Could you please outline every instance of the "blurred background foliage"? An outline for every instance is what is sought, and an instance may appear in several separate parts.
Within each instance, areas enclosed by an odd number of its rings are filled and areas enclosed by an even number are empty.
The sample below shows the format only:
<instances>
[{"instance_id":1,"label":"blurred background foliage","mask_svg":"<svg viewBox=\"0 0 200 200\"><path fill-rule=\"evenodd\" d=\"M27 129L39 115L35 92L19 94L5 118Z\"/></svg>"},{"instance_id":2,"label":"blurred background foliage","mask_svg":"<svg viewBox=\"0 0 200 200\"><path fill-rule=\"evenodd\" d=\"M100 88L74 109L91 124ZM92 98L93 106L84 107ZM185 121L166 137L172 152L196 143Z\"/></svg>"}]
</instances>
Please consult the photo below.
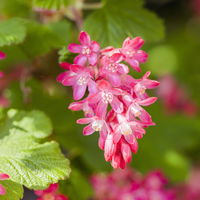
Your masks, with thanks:
<instances>
[{"instance_id":1,"label":"blurred background foliage","mask_svg":"<svg viewBox=\"0 0 200 200\"><path fill-rule=\"evenodd\" d=\"M127 36L142 36L146 41L144 48L149 54L149 61L142 68L143 73L148 70L152 71L151 77L162 80L163 75L172 75L184 90L188 97L195 105L195 112L191 115L184 113L179 109L174 112L167 112L161 99L148 109L157 125L147 130L147 134L139 143L139 152L133 158L131 165L139 171L144 172L160 168L175 183L186 180L191 167L199 165L200 141L200 121L198 109L200 101L200 63L199 59L200 45L200 16L192 7L192 1L180 0L106 0L102 1L64 0L0 0L0 50L7 54L7 58L0 63L6 75L0 82L1 99L0 103L5 106L2 99L7 99L9 107L26 110L37 109L45 112L51 119L53 123L53 138L59 142L72 163L72 174L70 179L61 183L63 191L73 200L87 199L93 194L88 180L91 174L97 172L103 172L112 170L104 160L102 151L98 147L96 134L85 138L82 134L82 127L74 122L83 114L79 112L72 112L66 108L72 100L71 90L63 87L56 82L56 77L61 71L58 65L58 59L62 61L72 59L66 48L69 42L75 42L80 28L88 31L93 39L98 41L103 47L112 45L118 47ZM152 95L157 95L156 90Z\"/></svg>"}]
</instances>

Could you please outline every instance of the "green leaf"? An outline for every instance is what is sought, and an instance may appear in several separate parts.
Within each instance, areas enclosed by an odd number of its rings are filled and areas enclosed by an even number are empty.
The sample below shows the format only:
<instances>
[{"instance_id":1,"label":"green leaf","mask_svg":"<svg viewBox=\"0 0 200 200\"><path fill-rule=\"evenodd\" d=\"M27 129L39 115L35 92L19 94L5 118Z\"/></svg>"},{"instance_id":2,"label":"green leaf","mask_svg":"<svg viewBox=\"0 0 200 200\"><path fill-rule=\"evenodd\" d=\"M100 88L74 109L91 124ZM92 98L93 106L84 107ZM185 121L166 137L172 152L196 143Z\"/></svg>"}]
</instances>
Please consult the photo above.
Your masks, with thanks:
<instances>
[{"instance_id":1,"label":"green leaf","mask_svg":"<svg viewBox=\"0 0 200 200\"><path fill-rule=\"evenodd\" d=\"M47 142L43 144L36 143L32 136L26 134L17 130L11 134L0 141L0 170L9 175L11 180L27 187L27 188L37 190L46 188L50 183L54 183L65 178L69 176L70 170L69 166L69 162L61 153L58 144L55 142Z\"/></svg>"},{"instance_id":2,"label":"green leaf","mask_svg":"<svg viewBox=\"0 0 200 200\"><path fill-rule=\"evenodd\" d=\"M110 0L103 8L96 11L89 15L84 24L84 29L90 34L93 39L98 41L104 46L109 45L120 46L124 39L129 36L132 37L139 36L143 37L146 41L156 41L162 39L164 36L164 27L162 21L153 13L141 7L142 3L139 1L126 0L122 1Z\"/></svg>"},{"instance_id":3,"label":"green leaf","mask_svg":"<svg viewBox=\"0 0 200 200\"><path fill-rule=\"evenodd\" d=\"M25 24L23 20L16 18L15 18L1 22L0 23L0 45L1 47L7 45L19 44L19 43L23 42L24 39L26 35L26 29Z\"/></svg>"},{"instance_id":4,"label":"green leaf","mask_svg":"<svg viewBox=\"0 0 200 200\"><path fill-rule=\"evenodd\" d=\"M42 8L45 9L59 9L64 6L67 6L69 2L69 0L33 0L33 6L36 7Z\"/></svg>"},{"instance_id":5,"label":"green leaf","mask_svg":"<svg viewBox=\"0 0 200 200\"><path fill-rule=\"evenodd\" d=\"M52 127L50 119L42 112L40 111L28 111L30 112L23 111L19 111L12 109L10 109L7 114L4 120L2 120L0 127L0 138L3 138L4 136L16 131L17 130L15 129L22 130L28 134L40 139L40 138L44 138L49 136L52 132Z\"/></svg>"},{"instance_id":6,"label":"green leaf","mask_svg":"<svg viewBox=\"0 0 200 200\"><path fill-rule=\"evenodd\" d=\"M17 183L10 180L3 180L5 181L0 181L0 184L3 185L3 186L6 190L6 194L0 197L1 200L18 200L22 199L23 195L23 186Z\"/></svg>"}]
</instances>

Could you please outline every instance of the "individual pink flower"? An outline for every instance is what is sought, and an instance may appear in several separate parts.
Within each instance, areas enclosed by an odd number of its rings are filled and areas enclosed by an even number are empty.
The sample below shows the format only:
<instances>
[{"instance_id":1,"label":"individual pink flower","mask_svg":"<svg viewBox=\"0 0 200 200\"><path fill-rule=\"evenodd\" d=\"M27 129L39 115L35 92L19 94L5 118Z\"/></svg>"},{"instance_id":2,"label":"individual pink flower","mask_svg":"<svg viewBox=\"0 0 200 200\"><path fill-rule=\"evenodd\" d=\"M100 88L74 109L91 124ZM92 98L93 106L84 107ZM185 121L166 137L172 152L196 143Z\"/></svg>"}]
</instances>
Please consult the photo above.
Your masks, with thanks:
<instances>
[{"instance_id":1,"label":"individual pink flower","mask_svg":"<svg viewBox=\"0 0 200 200\"><path fill-rule=\"evenodd\" d=\"M144 51L140 50L140 49L144 43L144 40L142 38L138 37L137 37L133 39L128 38L125 40L121 49L121 52L125 58L125 61L130 64L132 68L139 72L141 71L139 64L142 63L146 62L148 56Z\"/></svg>"},{"instance_id":2,"label":"individual pink flower","mask_svg":"<svg viewBox=\"0 0 200 200\"><path fill-rule=\"evenodd\" d=\"M141 99L149 98L148 97L148 96L146 92L147 89L152 89L156 87L160 84L158 81L148 79L148 77L149 77L151 73L150 72L146 72L144 76L143 75L142 79L139 79L134 88L134 91L137 97Z\"/></svg>"},{"instance_id":3,"label":"individual pink flower","mask_svg":"<svg viewBox=\"0 0 200 200\"><path fill-rule=\"evenodd\" d=\"M154 103L157 98L153 97L149 97L146 91L148 89L152 89L160 84L156 81L149 79L150 73L149 71L140 79L136 79L129 75L129 68L128 64L137 71L140 71L139 64L145 62L147 58L147 54L140 49L144 42L139 36L133 39L127 38L124 42L122 48L107 47L101 51L97 42L92 41L86 32L81 32L79 38L81 45L73 44L69 45L69 49L71 52L80 54L74 60L74 64L70 64L65 62L60 63L61 67L67 71L59 75L57 79L60 82L65 86L72 86L73 90L73 96L75 100L79 100L85 96L85 98L80 101L71 103L69 109L74 111L83 110L85 118L77 120L77 123L82 124L88 124L83 130L83 135L88 135L92 134L96 131L99 131L98 145L104 152L105 160L110 162L113 168L125 168L126 164L130 162L132 158L132 153L136 153L138 148L138 144L137 140L142 138L146 131L144 129L154 124L149 113L142 106L148 106Z\"/></svg>"},{"instance_id":4,"label":"individual pink flower","mask_svg":"<svg viewBox=\"0 0 200 200\"><path fill-rule=\"evenodd\" d=\"M90 124L86 126L83 130L83 134L86 135L90 135L94 133L95 131L99 131L101 134L105 135L109 132L109 128L106 123L105 120L100 118L96 116L88 118L84 118L77 120L78 125L79 124Z\"/></svg>"},{"instance_id":5,"label":"individual pink flower","mask_svg":"<svg viewBox=\"0 0 200 200\"><path fill-rule=\"evenodd\" d=\"M0 181L1 181L9 179L9 176L7 174L1 173L0 174ZM6 191L4 187L0 184L0 195L5 195L6 193Z\"/></svg>"},{"instance_id":6,"label":"individual pink flower","mask_svg":"<svg viewBox=\"0 0 200 200\"><path fill-rule=\"evenodd\" d=\"M97 63L98 55L100 48L99 44L95 41L91 41L90 36L85 32L81 32L79 36L79 40L81 44L82 45L74 44L70 44L68 47L69 51L73 53L77 53L81 54L77 56L74 61L75 64L83 65L88 61L89 64L94 65Z\"/></svg>"},{"instance_id":7,"label":"individual pink flower","mask_svg":"<svg viewBox=\"0 0 200 200\"><path fill-rule=\"evenodd\" d=\"M134 144L136 142L136 138L142 138L142 137L145 133L145 131L143 127L145 125L140 122L135 120L128 120L126 116L122 114L118 114L117 117L118 122L116 126L115 125L115 130L114 137L115 137L114 141L117 143L123 135L125 139L129 144Z\"/></svg>"},{"instance_id":8,"label":"individual pink flower","mask_svg":"<svg viewBox=\"0 0 200 200\"><path fill-rule=\"evenodd\" d=\"M125 102L128 107L127 113L128 117L128 118L132 118L132 115L135 118L139 118L141 121L146 122L152 122L152 119L150 115L146 110L141 107L144 106L148 106L154 103L157 99L156 97L151 97L141 100L143 99L135 98L131 97L133 96L128 95L124 95L123 97L123 101Z\"/></svg>"},{"instance_id":9,"label":"individual pink flower","mask_svg":"<svg viewBox=\"0 0 200 200\"><path fill-rule=\"evenodd\" d=\"M89 100L91 104L97 104L96 111L96 115L100 117L105 117L107 110L108 104L110 104L113 110L117 113L121 113L123 110L123 106L122 102L119 101L118 96L121 95L122 95L122 91L118 89L112 87L110 83L104 80L101 80L97 82L97 86L98 90L95 94L91 95L88 100Z\"/></svg>"},{"instance_id":10,"label":"individual pink flower","mask_svg":"<svg viewBox=\"0 0 200 200\"><path fill-rule=\"evenodd\" d=\"M79 65L70 65L70 70L63 73L58 76L57 80L63 84L65 86L72 86L73 88L73 96L75 100L78 100L82 98L85 94L87 87L91 93L94 93L96 90L96 85L94 81L92 79L89 69L86 68Z\"/></svg>"},{"instance_id":11,"label":"individual pink flower","mask_svg":"<svg viewBox=\"0 0 200 200\"><path fill-rule=\"evenodd\" d=\"M35 194L38 196L40 197L36 199L39 200L68 200L68 198L62 194L59 194L58 191L58 185L56 182L55 184L51 184L46 190L41 190L35 191Z\"/></svg>"},{"instance_id":12,"label":"individual pink flower","mask_svg":"<svg viewBox=\"0 0 200 200\"><path fill-rule=\"evenodd\" d=\"M94 116L94 109L89 103L87 99L87 98L83 100L78 102L74 102L70 104L68 108L73 111L78 111L83 110L84 114L86 117L90 117Z\"/></svg>"},{"instance_id":13,"label":"individual pink flower","mask_svg":"<svg viewBox=\"0 0 200 200\"><path fill-rule=\"evenodd\" d=\"M114 87L117 87L121 85L121 79L120 75L123 74L127 74L129 71L129 67L124 64L119 63L123 60L123 57L121 53L117 53L110 56L103 56L102 58L100 72L103 76L105 76Z\"/></svg>"}]
</instances>

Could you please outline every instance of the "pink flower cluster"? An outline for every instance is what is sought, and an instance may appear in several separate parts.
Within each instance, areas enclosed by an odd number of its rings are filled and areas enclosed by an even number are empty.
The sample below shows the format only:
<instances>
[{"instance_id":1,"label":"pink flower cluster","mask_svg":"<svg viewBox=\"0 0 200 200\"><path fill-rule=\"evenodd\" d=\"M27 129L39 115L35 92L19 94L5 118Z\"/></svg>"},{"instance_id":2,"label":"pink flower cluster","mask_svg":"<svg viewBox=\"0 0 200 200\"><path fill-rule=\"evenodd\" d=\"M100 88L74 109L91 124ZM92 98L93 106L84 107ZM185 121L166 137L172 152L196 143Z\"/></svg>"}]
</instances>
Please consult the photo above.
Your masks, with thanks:
<instances>
[{"instance_id":1,"label":"pink flower cluster","mask_svg":"<svg viewBox=\"0 0 200 200\"><path fill-rule=\"evenodd\" d=\"M115 168L124 168L126 164L131 161L132 153L136 153L138 148L137 138L138 139L142 138L145 133L145 128L154 124L149 113L141 106L148 106L154 103L158 99L155 97L149 97L145 90L152 89L159 85L159 82L149 79L150 73L149 71L140 79L136 79L128 74L130 69L127 64L133 69L138 72L140 72L140 63L144 63L147 59L147 55L144 51L140 50L144 42L143 38L137 37L133 39L128 38L124 41L121 48L108 47L101 50L99 45L96 41L92 41L86 32L81 32L79 38L80 44L70 44L68 48L70 52L79 54L74 58L74 64L64 63L60 64L66 71L58 76L57 80L65 86L72 86L73 90L73 98L80 101L71 103L69 109L74 111L83 110L85 117L76 121L80 124L88 124L83 130L83 135L88 135L92 134L96 131L99 131L99 146L104 152L105 160L110 161L112 166ZM86 94L86 90L88 90L87 97ZM85 98L81 100L84 96Z\"/></svg>"},{"instance_id":2,"label":"pink flower cluster","mask_svg":"<svg viewBox=\"0 0 200 200\"><path fill-rule=\"evenodd\" d=\"M177 199L175 200L199 200L200 198L200 168L198 167L196 167L191 170L191 171L186 182L178 185L177 187L176 185L176 193Z\"/></svg>"},{"instance_id":3,"label":"pink flower cluster","mask_svg":"<svg viewBox=\"0 0 200 200\"><path fill-rule=\"evenodd\" d=\"M116 170L110 174L106 175L99 174L92 177L92 183L94 190L94 199L97 200L174 200L175 198L174 191L166 188L167 181L160 171L154 171L150 173L144 177L140 174L129 169L125 170Z\"/></svg>"},{"instance_id":4,"label":"pink flower cluster","mask_svg":"<svg viewBox=\"0 0 200 200\"><path fill-rule=\"evenodd\" d=\"M40 197L36 199L38 200L68 200L68 198L62 194L59 194L58 191L58 187L59 187L57 183L53 184L52 184L45 190L41 190L35 191L35 194L38 196Z\"/></svg>"},{"instance_id":5,"label":"pink flower cluster","mask_svg":"<svg viewBox=\"0 0 200 200\"><path fill-rule=\"evenodd\" d=\"M192 116L196 115L197 111L197 107L193 101L189 98L187 93L186 91L177 81L172 75L166 75L160 78L160 85L158 89L158 95L160 98L165 108L168 113L181 112L188 116Z\"/></svg>"},{"instance_id":6,"label":"pink flower cluster","mask_svg":"<svg viewBox=\"0 0 200 200\"><path fill-rule=\"evenodd\" d=\"M6 180L10 178L9 177L7 174L1 173L0 174L0 181ZM0 195L5 195L6 193L6 191L2 185L0 183Z\"/></svg>"}]
</instances>

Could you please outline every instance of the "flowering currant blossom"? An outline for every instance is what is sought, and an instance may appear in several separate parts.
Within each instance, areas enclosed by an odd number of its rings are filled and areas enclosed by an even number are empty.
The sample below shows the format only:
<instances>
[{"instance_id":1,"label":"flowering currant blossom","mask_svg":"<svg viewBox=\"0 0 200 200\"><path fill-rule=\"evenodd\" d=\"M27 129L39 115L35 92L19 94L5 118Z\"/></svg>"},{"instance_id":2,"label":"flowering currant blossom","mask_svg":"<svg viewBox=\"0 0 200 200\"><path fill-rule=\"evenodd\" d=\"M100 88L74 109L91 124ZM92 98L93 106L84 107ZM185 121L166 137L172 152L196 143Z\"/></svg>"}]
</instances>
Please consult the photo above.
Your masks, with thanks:
<instances>
[{"instance_id":1,"label":"flowering currant blossom","mask_svg":"<svg viewBox=\"0 0 200 200\"><path fill-rule=\"evenodd\" d=\"M99 131L99 139L98 143L100 148L104 151L105 160L110 162L114 168L123 168L131 161L132 153L136 153L138 148L138 144L137 140L143 137L146 132L145 128L154 125L151 116L143 107L153 104L158 99L155 97L148 97L147 89L152 89L159 85L159 82L149 79L150 72L146 72L141 79L136 79L128 74L131 69L130 66L139 73L140 70L140 63L146 62L147 54L140 49L144 42L139 36L133 39L127 38L124 42L121 48L108 47L101 50L99 45L96 41L91 41L90 36L85 32L81 32L79 38L81 45L75 44L70 44L68 48L71 52L80 54L74 58L74 64L70 64L65 62L60 64L66 71L60 74L57 79L63 86L72 86L74 99L80 101L71 103L68 108L74 111L83 110L85 118L76 121L80 124L87 124L83 131L83 135L89 135Z\"/></svg>"},{"instance_id":2,"label":"flowering currant blossom","mask_svg":"<svg viewBox=\"0 0 200 200\"><path fill-rule=\"evenodd\" d=\"M0 174L0 181L6 180L10 178L9 177L7 174L1 173ZM5 195L6 193L6 191L2 185L0 183L0 195Z\"/></svg>"},{"instance_id":3,"label":"flowering currant blossom","mask_svg":"<svg viewBox=\"0 0 200 200\"><path fill-rule=\"evenodd\" d=\"M99 44L95 41L91 41L90 36L85 32L81 32L79 38L79 42L80 40L81 45L75 44L71 44L68 46L68 50L73 53L79 53L79 55L75 57L74 63L76 64L83 65L87 62L92 65L94 65L97 63L98 55L99 55L98 53L100 49L100 48Z\"/></svg>"},{"instance_id":4,"label":"flowering currant blossom","mask_svg":"<svg viewBox=\"0 0 200 200\"><path fill-rule=\"evenodd\" d=\"M58 191L58 184L52 184L45 190L41 190L35 191L35 194L38 196L40 197L36 199L38 200L68 200L68 198L62 194L59 194Z\"/></svg>"},{"instance_id":5,"label":"flowering currant blossom","mask_svg":"<svg viewBox=\"0 0 200 200\"><path fill-rule=\"evenodd\" d=\"M91 180L94 190L94 200L132 200L175 200L175 191L171 189L166 189L167 180L160 171L153 171L148 174L144 177L139 173L134 171L130 169L124 170L116 170L109 174L98 174L93 176Z\"/></svg>"}]
</instances>

